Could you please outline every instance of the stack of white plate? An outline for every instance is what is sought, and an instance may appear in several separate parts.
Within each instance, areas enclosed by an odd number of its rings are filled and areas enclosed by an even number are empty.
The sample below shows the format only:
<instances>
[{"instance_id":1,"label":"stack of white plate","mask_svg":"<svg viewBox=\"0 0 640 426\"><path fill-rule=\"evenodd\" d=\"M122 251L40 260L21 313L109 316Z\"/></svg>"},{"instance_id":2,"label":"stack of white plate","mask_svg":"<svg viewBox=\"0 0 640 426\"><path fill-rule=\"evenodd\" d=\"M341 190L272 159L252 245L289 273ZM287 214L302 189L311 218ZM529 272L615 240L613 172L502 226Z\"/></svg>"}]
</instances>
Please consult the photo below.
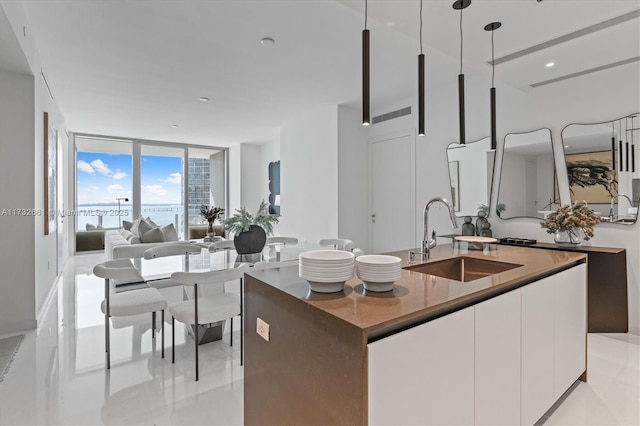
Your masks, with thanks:
<instances>
[{"instance_id":1,"label":"stack of white plate","mask_svg":"<svg viewBox=\"0 0 640 426\"><path fill-rule=\"evenodd\" d=\"M299 276L308 281L312 291L324 293L330 293L342 291L344 287L345 282L354 277L354 255L350 252L338 250L315 250L301 253L299 256Z\"/></svg>"},{"instance_id":2,"label":"stack of white plate","mask_svg":"<svg viewBox=\"0 0 640 426\"><path fill-rule=\"evenodd\" d=\"M395 256L381 255L363 255L356 258L357 274L360 279L362 279L364 287L367 291L379 292L392 291L394 282L401 278L401 259Z\"/></svg>"}]
</instances>

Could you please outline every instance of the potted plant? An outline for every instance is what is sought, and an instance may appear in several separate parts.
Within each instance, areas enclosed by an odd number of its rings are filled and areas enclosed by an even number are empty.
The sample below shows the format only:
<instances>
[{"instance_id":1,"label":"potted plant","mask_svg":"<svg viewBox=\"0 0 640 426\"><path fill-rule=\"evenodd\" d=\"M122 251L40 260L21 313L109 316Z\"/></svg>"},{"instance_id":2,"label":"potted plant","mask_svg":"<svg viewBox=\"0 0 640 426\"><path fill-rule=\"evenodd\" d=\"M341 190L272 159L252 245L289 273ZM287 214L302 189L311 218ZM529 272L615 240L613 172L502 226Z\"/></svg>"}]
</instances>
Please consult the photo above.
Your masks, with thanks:
<instances>
[{"instance_id":1,"label":"potted plant","mask_svg":"<svg viewBox=\"0 0 640 426\"><path fill-rule=\"evenodd\" d=\"M541 222L541 227L546 228L546 232L554 235L554 240L558 245L566 247L574 247L580 244L583 239L587 241L594 236L593 226L600 222L600 218L591 209L584 205L577 205L572 208L570 205L564 205L559 208L548 216L545 220Z\"/></svg>"},{"instance_id":2,"label":"potted plant","mask_svg":"<svg viewBox=\"0 0 640 426\"><path fill-rule=\"evenodd\" d=\"M235 234L234 239L235 249L238 254L249 254L260 253L265 245L267 235L273 234L273 225L280 221L277 215L268 213L268 205L263 199L255 215L253 215L248 212L245 207L236 210L236 214L224 221L226 230Z\"/></svg>"},{"instance_id":3,"label":"potted plant","mask_svg":"<svg viewBox=\"0 0 640 426\"><path fill-rule=\"evenodd\" d=\"M214 236L214 221L219 220L224 213L224 208L212 206L210 207L206 205L201 205L200 212L203 217L208 223L207 235L211 238Z\"/></svg>"}]
</instances>

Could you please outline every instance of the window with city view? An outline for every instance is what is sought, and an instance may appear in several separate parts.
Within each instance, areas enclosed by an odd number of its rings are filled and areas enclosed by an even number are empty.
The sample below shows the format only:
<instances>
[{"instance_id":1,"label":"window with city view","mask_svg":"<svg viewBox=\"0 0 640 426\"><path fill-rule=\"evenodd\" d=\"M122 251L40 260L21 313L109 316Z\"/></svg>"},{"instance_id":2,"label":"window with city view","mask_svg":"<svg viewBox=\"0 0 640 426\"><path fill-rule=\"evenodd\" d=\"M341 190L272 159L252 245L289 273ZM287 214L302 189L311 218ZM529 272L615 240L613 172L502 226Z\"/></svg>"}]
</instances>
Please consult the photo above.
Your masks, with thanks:
<instances>
[{"instance_id":1,"label":"window with city view","mask_svg":"<svg viewBox=\"0 0 640 426\"><path fill-rule=\"evenodd\" d=\"M82 233L82 242L76 234L76 247L78 251L99 249L95 242L86 247L89 232L104 229L118 229L123 220L133 221L134 217L150 218L155 223L162 226L173 224L181 239L201 238L207 227L200 214L200 205L213 205L225 207L226 197L226 152L222 150L176 144L172 145L157 145L133 141L111 140L90 137L77 136L76 143L76 232ZM133 185L140 185L135 192Z\"/></svg>"}]
</instances>

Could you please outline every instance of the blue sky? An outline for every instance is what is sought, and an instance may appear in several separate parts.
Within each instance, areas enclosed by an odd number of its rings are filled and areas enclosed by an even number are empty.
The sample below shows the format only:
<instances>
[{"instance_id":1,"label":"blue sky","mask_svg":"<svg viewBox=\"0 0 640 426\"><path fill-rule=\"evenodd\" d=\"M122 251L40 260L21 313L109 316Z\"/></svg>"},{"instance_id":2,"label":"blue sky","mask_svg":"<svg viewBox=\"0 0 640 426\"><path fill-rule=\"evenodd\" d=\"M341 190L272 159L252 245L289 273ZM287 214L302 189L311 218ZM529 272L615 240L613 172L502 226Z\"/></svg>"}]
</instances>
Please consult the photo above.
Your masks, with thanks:
<instances>
[{"instance_id":1,"label":"blue sky","mask_svg":"<svg viewBox=\"0 0 640 426\"><path fill-rule=\"evenodd\" d=\"M116 197L132 197L132 156L124 154L110 154L77 152L77 184L78 204L112 203L116 202ZM182 159L174 157L142 156L141 177L141 204L181 204Z\"/></svg>"}]
</instances>

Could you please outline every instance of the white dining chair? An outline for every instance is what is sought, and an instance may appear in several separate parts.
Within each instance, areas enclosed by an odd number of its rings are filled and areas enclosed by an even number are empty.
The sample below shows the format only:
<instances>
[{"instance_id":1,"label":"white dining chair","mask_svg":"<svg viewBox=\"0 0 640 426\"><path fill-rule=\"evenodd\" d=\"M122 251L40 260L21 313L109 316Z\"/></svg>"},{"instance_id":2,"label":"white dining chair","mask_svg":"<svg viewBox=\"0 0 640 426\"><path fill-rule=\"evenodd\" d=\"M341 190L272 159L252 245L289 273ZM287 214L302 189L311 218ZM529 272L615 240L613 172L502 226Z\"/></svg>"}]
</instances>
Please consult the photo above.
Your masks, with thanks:
<instances>
[{"instance_id":1,"label":"white dining chair","mask_svg":"<svg viewBox=\"0 0 640 426\"><path fill-rule=\"evenodd\" d=\"M294 237L270 236L272 237L267 237L266 241L266 245L280 244L283 245L294 245L298 244L298 239Z\"/></svg>"},{"instance_id":2,"label":"white dining chair","mask_svg":"<svg viewBox=\"0 0 640 426\"><path fill-rule=\"evenodd\" d=\"M253 267L254 270L274 269L277 268L293 266L298 266L298 259L282 261L264 261L256 262Z\"/></svg>"},{"instance_id":3,"label":"white dining chair","mask_svg":"<svg viewBox=\"0 0 640 426\"><path fill-rule=\"evenodd\" d=\"M241 357L242 366L243 337L242 316L242 300L241 295L234 293L225 293L224 283L230 281L241 279L241 288L244 274L250 269L246 263L236 268L224 270L204 272L176 272L171 275L171 280L185 286L193 287L193 300L187 300L170 304L168 308L172 318L172 363L175 363L175 319L189 326L194 324L195 344L195 380L199 381L199 342L198 329L200 324L208 324L230 319L230 345L233 346L233 317L240 315ZM205 286L208 294L204 296L198 293L203 292Z\"/></svg>"},{"instance_id":4,"label":"white dining chair","mask_svg":"<svg viewBox=\"0 0 640 426\"><path fill-rule=\"evenodd\" d=\"M198 246L194 244L184 243L179 243L173 244L162 245L150 248L146 250L143 254L144 259L148 259L147 260L156 258L176 255L180 255L197 254L201 253L202 247Z\"/></svg>"},{"instance_id":5,"label":"white dining chair","mask_svg":"<svg viewBox=\"0 0 640 426\"><path fill-rule=\"evenodd\" d=\"M98 264L93 269L94 275L104 279L104 286L105 297L101 304L101 309L105 317L105 337L106 367L110 370L110 318L116 316L130 316L148 313L152 313L152 341L155 342L156 312L161 310L162 318L161 334L162 338L162 358L164 358L164 312L167 307L167 302L158 290L150 287L111 294L110 280L114 285L119 282L144 282L144 280L129 259L117 259Z\"/></svg>"},{"instance_id":6,"label":"white dining chair","mask_svg":"<svg viewBox=\"0 0 640 426\"><path fill-rule=\"evenodd\" d=\"M218 251L229 250L233 250L235 249L235 245L233 240L222 240L214 242L213 243L209 245L209 252L213 253Z\"/></svg>"},{"instance_id":7,"label":"white dining chair","mask_svg":"<svg viewBox=\"0 0 640 426\"><path fill-rule=\"evenodd\" d=\"M337 250L344 250L349 251L355 246L352 240L349 239L333 238L331 239L322 239L318 242L320 246L331 246Z\"/></svg>"}]
</instances>

